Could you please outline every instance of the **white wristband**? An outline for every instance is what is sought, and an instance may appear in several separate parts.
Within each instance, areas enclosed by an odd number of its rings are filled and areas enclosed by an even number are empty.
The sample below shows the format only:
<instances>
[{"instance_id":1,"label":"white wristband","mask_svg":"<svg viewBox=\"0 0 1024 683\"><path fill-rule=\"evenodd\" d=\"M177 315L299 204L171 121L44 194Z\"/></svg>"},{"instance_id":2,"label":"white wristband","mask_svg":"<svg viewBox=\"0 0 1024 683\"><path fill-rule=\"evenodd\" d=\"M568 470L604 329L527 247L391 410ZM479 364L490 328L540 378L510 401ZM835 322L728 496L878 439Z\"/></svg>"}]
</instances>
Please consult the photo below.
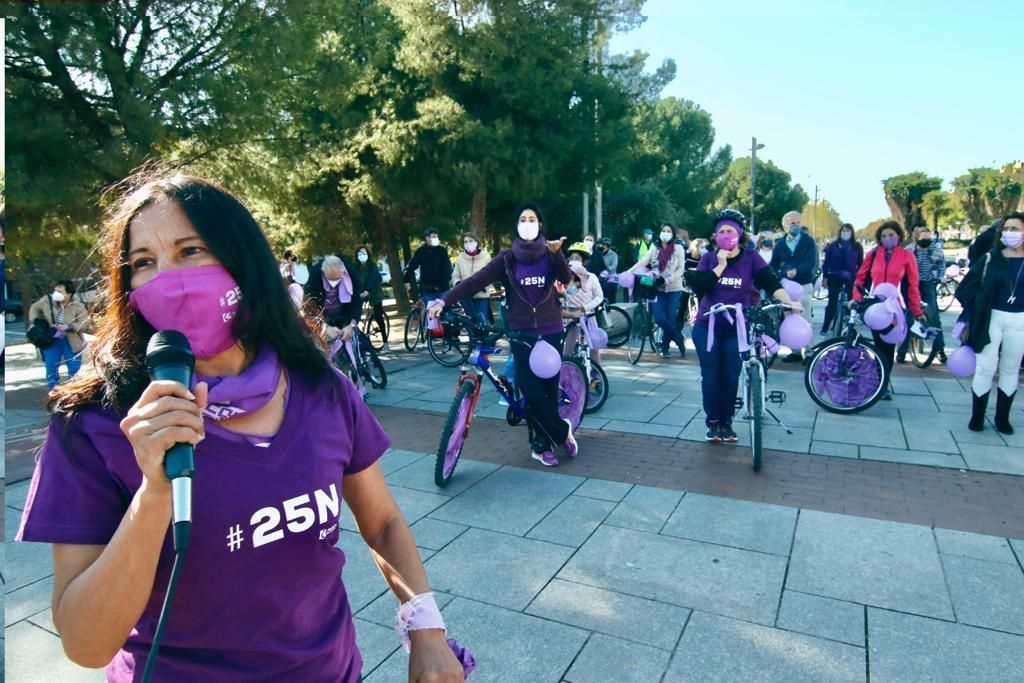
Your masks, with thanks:
<instances>
[{"instance_id":1,"label":"white wristband","mask_svg":"<svg viewBox=\"0 0 1024 683\"><path fill-rule=\"evenodd\" d=\"M410 651L409 631L428 629L439 629L446 632L446 628L432 592L428 592L413 596L409 601L400 605L397 612L395 630L401 641L406 652Z\"/></svg>"}]
</instances>

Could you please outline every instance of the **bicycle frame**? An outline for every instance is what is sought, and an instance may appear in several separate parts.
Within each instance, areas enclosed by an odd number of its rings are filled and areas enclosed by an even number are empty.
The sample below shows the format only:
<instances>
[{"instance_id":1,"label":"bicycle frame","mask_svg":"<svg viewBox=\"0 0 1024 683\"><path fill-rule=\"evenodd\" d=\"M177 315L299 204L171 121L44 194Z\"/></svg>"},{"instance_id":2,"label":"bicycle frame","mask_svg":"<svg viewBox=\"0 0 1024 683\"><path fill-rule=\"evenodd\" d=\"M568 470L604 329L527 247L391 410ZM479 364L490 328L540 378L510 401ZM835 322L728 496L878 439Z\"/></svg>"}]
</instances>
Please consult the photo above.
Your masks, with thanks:
<instances>
[{"instance_id":1,"label":"bicycle frame","mask_svg":"<svg viewBox=\"0 0 1024 683\"><path fill-rule=\"evenodd\" d=\"M359 335L357 331L353 331L351 338L347 341L343 340L339 335L332 343L330 349L330 359L335 358L344 347L354 370L355 379L354 383L361 397L365 397L367 392L367 388L360 371L361 355L359 352Z\"/></svg>"}]
</instances>

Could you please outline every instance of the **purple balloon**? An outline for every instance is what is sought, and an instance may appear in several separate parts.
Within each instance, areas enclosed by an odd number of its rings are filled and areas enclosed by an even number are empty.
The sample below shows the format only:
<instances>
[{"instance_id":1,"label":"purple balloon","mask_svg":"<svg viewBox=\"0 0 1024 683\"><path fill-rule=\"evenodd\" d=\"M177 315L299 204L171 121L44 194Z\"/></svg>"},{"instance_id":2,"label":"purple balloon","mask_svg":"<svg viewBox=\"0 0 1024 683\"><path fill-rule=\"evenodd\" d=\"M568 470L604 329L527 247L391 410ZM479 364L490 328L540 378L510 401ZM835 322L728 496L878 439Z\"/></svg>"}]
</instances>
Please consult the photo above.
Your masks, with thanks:
<instances>
[{"instance_id":1,"label":"purple balloon","mask_svg":"<svg viewBox=\"0 0 1024 683\"><path fill-rule=\"evenodd\" d=\"M876 331L883 330L893 324L894 316L885 303L879 302L868 307L864 314L864 323L871 329Z\"/></svg>"},{"instance_id":2,"label":"purple balloon","mask_svg":"<svg viewBox=\"0 0 1024 683\"><path fill-rule=\"evenodd\" d=\"M886 342L892 344L900 344L905 338L908 332L908 329L905 316L900 315L897 319L895 327L887 333L881 335L881 339Z\"/></svg>"},{"instance_id":3,"label":"purple balloon","mask_svg":"<svg viewBox=\"0 0 1024 683\"><path fill-rule=\"evenodd\" d=\"M791 300L798 302L803 296L803 286L792 280L784 278L781 281L783 288L789 296Z\"/></svg>"},{"instance_id":4,"label":"purple balloon","mask_svg":"<svg viewBox=\"0 0 1024 683\"><path fill-rule=\"evenodd\" d=\"M884 282L875 286L871 293L875 296L886 299L899 297L899 290L895 284Z\"/></svg>"},{"instance_id":5,"label":"purple balloon","mask_svg":"<svg viewBox=\"0 0 1024 683\"><path fill-rule=\"evenodd\" d=\"M947 359L946 365L951 375L957 378L963 379L971 377L974 375L976 367L976 355L973 349L969 346L963 345L952 351L949 355Z\"/></svg>"},{"instance_id":6,"label":"purple balloon","mask_svg":"<svg viewBox=\"0 0 1024 683\"><path fill-rule=\"evenodd\" d=\"M946 277L952 278L959 277L961 270L960 266L956 264L951 264L953 265L948 266L945 272Z\"/></svg>"},{"instance_id":7,"label":"purple balloon","mask_svg":"<svg viewBox=\"0 0 1024 683\"><path fill-rule=\"evenodd\" d=\"M608 337L607 332L599 327L595 326L591 332L591 340L590 338L591 347L598 350L606 348L608 343Z\"/></svg>"},{"instance_id":8,"label":"purple balloon","mask_svg":"<svg viewBox=\"0 0 1024 683\"><path fill-rule=\"evenodd\" d=\"M618 284L622 287L628 289L632 289L635 283L635 277L634 273L630 272L624 272L618 275Z\"/></svg>"},{"instance_id":9,"label":"purple balloon","mask_svg":"<svg viewBox=\"0 0 1024 683\"><path fill-rule=\"evenodd\" d=\"M780 326L779 331L779 335L781 343L793 350L800 349L808 345L812 339L813 333L811 326L801 315L795 314L788 314Z\"/></svg>"},{"instance_id":10,"label":"purple balloon","mask_svg":"<svg viewBox=\"0 0 1024 683\"><path fill-rule=\"evenodd\" d=\"M532 372L538 377L544 379L548 379L554 377L559 373L561 365L561 357L558 351L551 345L543 340L539 340L534 346L529 359L529 365Z\"/></svg>"}]
</instances>

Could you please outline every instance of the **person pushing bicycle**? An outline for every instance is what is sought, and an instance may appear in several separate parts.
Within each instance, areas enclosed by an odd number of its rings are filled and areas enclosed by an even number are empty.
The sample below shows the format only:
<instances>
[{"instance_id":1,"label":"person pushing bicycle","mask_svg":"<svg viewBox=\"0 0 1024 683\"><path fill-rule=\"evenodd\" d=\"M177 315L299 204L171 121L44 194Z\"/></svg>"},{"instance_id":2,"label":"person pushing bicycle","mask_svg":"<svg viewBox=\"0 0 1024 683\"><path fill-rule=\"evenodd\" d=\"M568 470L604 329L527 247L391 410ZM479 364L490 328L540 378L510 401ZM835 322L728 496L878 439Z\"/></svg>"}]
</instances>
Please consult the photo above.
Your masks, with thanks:
<instances>
[{"instance_id":1,"label":"person pushing bicycle","mask_svg":"<svg viewBox=\"0 0 1024 683\"><path fill-rule=\"evenodd\" d=\"M531 446L531 457L549 467L559 464L552 448L554 444L561 444L569 458L577 456L578 448L569 421L561 419L558 409L559 375L542 379L531 370L530 357L533 347L543 340L556 349L561 349L564 331L556 283L567 286L573 279L565 256L560 249L565 238L547 242L541 231L544 224L543 214L538 206L528 203L516 209L515 218L518 235L511 248L501 252L478 272L462 281L427 308L429 319L437 319L445 308L449 308L491 284L500 282L508 293L508 326L510 330L530 336L530 341L518 339L510 346L515 363L515 385L528 402L534 437Z\"/></svg>"},{"instance_id":2,"label":"person pushing bicycle","mask_svg":"<svg viewBox=\"0 0 1024 683\"><path fill-rule=\"evenodd\" d=\"M802 309L799 303L791 300L778 278L757 252L746 248L749 238L745 230L745 216L735 209L726 209L715 215L713 237L717 249L702 256L696 270L685 272L686 280L700 301L697 318L692 333L701 368L702 399L707 429L706 440L710 442L735 442L738 438L732 424L742 362L735 318L723 315L706 316L714 304L730 304L757 305L760 300L760 290L771 292L776 299L789 305L798 314Z\"/></svg>"}]
</instances>

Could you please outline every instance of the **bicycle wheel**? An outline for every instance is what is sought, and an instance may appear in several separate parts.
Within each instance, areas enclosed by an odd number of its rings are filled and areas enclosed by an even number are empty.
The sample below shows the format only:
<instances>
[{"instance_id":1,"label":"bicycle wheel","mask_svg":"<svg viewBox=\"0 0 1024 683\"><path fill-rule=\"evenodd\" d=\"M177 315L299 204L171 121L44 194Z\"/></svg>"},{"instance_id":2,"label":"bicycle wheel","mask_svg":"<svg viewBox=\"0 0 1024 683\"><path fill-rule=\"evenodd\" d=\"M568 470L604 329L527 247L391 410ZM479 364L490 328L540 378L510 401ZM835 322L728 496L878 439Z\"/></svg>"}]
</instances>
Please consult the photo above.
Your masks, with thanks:
<instances>
[{"instance_id":1,"label":"bicycle wheel","mask_svg":"<svg viewBox=\"0 0 1024 683\"><path fill-rule=\"evenodd\" d=\"M929 367L934 360L938 352L938 348L935 342L936 338L930 335L925 338L922 338L909 332L911 338L909 342L909 347L914 364L919 368L923 369Z\"/></svg>"},{"instance_id":2,"label":"bicycle wheel","mask_svg":"<svg viewBox=\"0 0 1024 683\"><path fill-rule=\"evenodd\" d=\"M354 386L358 387L360 383L360 377L357 368L353 365L345 347L341 346L331 359L331 364L343 373L352 382Z\"/></svg>"},{"instance_id":3,"label":"bicycle wheel","mask_svg":"<svg viewBox=\"0 0 1024 683\"><path fill-rule=\"evenodd\" d=\"M642 355L645 343L648 341L649 334L645 304L641 302L635 310L630 331L627 347L627 353L630 363L634 365L638 363Z\"/></svg>"},{"instance_id":4,"label":"bicycle wheel","mask_svg":"<svg viewBox=\"0 0 1024 683\"><path fill-rule=\"evenodd\" d=\"M409 351L414 351L418 345L421 337L422 315L421 310L419 306L414 306L408 313L405 324L404 339L405 348Z\"/></svg>"},{"instance_id":5,"label":"bicycle wheel","mask_svg":"<svg viewBox=\"0 0 1024 683\"><path fill-rule=\"evenodd\" d=\"M860 339L848 347L843 339L837 339L822 344L809 361L805 370L805 386L811 399L827 411L844 414L858 413L873 405L879 400L888 381L888 372L880 354L872 344Z\"/></svg>"},{"instance_id":6,"label":"bicycle wheel","mask_svg":"<svg viewBox=\"0 0 1024 683\"><path fill-rule=\"evenodd\" d=\"M387 374L382 362L377 353L365 339L364 342L365 346L361 346L362 362L366 378L375 389L384 389L387 385Z\"/></svg>"},{"instance_id":7,"label":"bicycle wheel","mask_svg":"<svg viewBox=\"0 0 1024 683\"><path fill-rule=\"evenodd\" d=\"M631 318L622 308L613 305L608 307L608 309L605 314L607 321L605 329L609 337L608 344L608 348L618 348L625 344L629 338L631 327Z\"/></svg>"},{"instance_id":8,"label":"bicycle wheel","mask_svg":"<svg viewBox=\"0 0 1024 683\"><path fill-rule=\"evenodd\" d=\"M558 403L559 413L562 418L569 420L573 431L577 429L582 420L587 398L587 383L583 372L577 362L563 359L559 377L559 398Z\"/></svg>"},{"instance_id":9,"label":"bicycle wheel","mask_svg":"<svg viewBox=\"0 0 1024 683\"><path fill-rule=\"evenodd\" d=\"M427 336L426 344L430 355L436 362L445 367L455 367L465 362L468 358L472 350L472 339L469 330L463 324L456 322L444 322L444 335L440 337Z\"/></svg>"},{"instance_id":10,"label":"bicycle wheel","mask_svg":"<svg viewBox=\"0 0 1024 683\"><path fill-rule=\"evenodd\" d=\"M760 471L762 462L763 436L762 432L764 412L762 385L761 380L761 366L757 363L751 363L747 368L747 381L750 439L752 455L752 467L755 472Z\"/></svg>"},{"instance_id":11,"label":"bicycle wheel","mask_svg":"<svg viewBox=\"0 0 1024 683\"><path fill-rule=\"evenodd\" d=\"M448 484L454 472L468 434L474 397L479 381L473 376L467 376L460 384L449 412L447 420L441 436L435 464L434 480L436 485L442 488Z\"/></svg>"},{"instance_id":12,"label":"bicycle wheel","mask_svg":"<svg viewBox=\"0 0 1024 683\"><path fill-rule=\"evenodd\" d=\"M696 322L699 306L699 302L696 294L691 294L688 300L688 306L687 323L692 328Z\"/></svg>"},{"instance_id":13,"label":"bicycle wheel","mask_svg":"<svg viewBox=\"0 0 1024 683\"><path fill-rule=\"evenodd\" d=\"M383 318L383 327L373 318L372 313L364 319L363 328L363 332L369 340L373 349L379 352L383 350L388 340L390 329L389 319L385 315Z\"/></svg>"},{"instance_id":14,"label":"bicycle wheel","mask_svg":"<svg viewBox=\"0 0 1024 683\"><path fill-rule=\"evenodd\" d=\"M938 306L940 311L945 312L950 308L955 297L956 285L956 280L951 283L941 282L937 285L937 289L936 293Z\"/></svg>"},{"instance_id":15,"label":"bicycle wheel","mask_svg":"<svg viewBox=\"0 0 1024 683\"><path fill-rule=\"evenodd\" d=\"M605 403L609 395L609 388L607 376L604 370L598 363L590 361L590 375L587 388L587 398L586 405L583 411L584 414L590 414L600 409ZM580 368L585 371L583 362L579 362Z\"/></svg>"}]
</instances>

